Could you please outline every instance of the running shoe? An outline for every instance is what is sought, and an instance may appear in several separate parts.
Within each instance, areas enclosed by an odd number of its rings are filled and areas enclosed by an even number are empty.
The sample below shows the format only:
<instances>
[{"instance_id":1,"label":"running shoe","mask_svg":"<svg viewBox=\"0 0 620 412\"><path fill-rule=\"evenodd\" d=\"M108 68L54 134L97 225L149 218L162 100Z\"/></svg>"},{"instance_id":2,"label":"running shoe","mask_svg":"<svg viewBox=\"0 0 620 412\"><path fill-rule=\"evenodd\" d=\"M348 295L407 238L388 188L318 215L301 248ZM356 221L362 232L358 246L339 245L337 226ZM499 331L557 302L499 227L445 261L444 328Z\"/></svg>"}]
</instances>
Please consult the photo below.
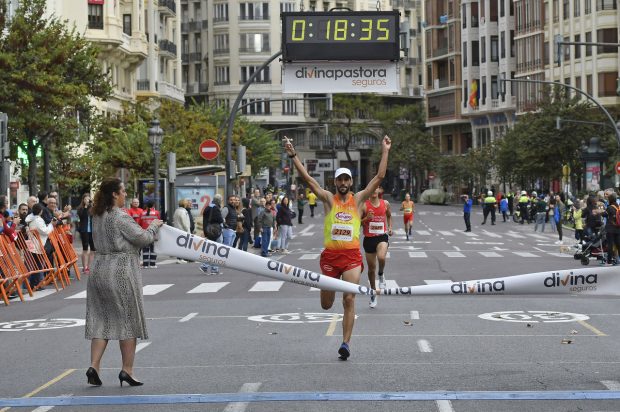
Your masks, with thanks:
<instances>
[{"instance_id":1,"label":"running shoe","mask_svg":"<svg viewBox=\"0 0 620 412\"><path fill-rule=\"evenodd\" d=\"M375 308L377 305L377 299L376 295L372 295L374 296L371 296L369 305L371 309L372 308Z\"/></svg>"},{"instance_id":2,"label":"running shoe","mask_svg":"<svg viewBox=\"0 0 620 412\"><path fill-rule=\"evenodd\" d=\"M350 355L350 351L349 347L347 343L343 342L340 347L338 351L341 360L347 360Z\"/></svg>"},{"instance_id":3,"label":"running shoe","mask_svg":"<svg viewBox=\"0 0 620 412\"><path fill-rule=\"evenodd\" d=\"M384 289L386 288L386 284L385 277L383 276L379 276L379 287L380 289Z\"/></svg>"},{"instance_id":4,"label":"running shoe","mask_svg":"<svg viewBox=\"0 0 620 412\"><path fill-rule=\"evenodd\" d=\"M210 266L203 263L203 264L199 265L201 266L199 267L202 272L207 275L210 275L211 270Z\"/></svg>"}]
</instances>

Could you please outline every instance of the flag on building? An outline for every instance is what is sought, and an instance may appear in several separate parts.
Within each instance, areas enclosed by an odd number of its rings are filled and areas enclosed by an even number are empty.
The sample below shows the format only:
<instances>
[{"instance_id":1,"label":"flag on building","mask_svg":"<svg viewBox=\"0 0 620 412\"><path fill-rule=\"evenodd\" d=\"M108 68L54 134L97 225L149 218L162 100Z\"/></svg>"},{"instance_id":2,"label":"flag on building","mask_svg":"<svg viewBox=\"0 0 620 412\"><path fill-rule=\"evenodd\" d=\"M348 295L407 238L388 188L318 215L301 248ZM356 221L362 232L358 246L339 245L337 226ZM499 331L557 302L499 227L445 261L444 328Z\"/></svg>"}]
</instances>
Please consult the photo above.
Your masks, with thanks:
<instances>
[{"instance_id":1,"label":"flag on building","mask_svg":"<svg viewBox=\"0 0 620 412\"><path fill-rule=\"evenodd\" d=\"M469 97L469 106L472 108L476 108L478 105L478 89L477 80L473 80L471 86L471 91Z\"/></svg>"}]
</instances>

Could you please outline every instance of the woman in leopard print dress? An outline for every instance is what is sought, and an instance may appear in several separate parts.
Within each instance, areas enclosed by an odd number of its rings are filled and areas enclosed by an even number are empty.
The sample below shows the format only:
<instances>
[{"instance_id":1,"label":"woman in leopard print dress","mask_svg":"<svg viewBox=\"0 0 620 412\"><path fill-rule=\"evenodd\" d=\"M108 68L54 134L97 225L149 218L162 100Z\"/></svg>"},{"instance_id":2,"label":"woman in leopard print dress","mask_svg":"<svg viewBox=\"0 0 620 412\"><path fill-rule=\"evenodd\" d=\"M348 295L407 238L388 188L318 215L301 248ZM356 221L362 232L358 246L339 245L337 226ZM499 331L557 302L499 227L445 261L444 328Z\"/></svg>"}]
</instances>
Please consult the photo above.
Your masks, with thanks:
<instances>
[{"instance_id":1,"label":"woman in leopard print dress","mask_svg":"<svg viewBox=\"0 0 620 412\"><path fill-rule=\"evenodd\" d=\"M141 383L133 379L133 367L137 338L148 339L143 307L142 282L139 266L139 250L146 245L152 244L163 222L159 220L154 220L145 231L123 210L126 194L124 186L119 179L106 179L95 196L93 210L93 239L97 251L88 280L87 289L86 318L85 338L91 340L91 366L87 372L88 384L101 385L98 373L100 369L100 362L109 340L119 340L122 359L122 369L118 379L137 385Z\"/></svg>"}]
</instances>

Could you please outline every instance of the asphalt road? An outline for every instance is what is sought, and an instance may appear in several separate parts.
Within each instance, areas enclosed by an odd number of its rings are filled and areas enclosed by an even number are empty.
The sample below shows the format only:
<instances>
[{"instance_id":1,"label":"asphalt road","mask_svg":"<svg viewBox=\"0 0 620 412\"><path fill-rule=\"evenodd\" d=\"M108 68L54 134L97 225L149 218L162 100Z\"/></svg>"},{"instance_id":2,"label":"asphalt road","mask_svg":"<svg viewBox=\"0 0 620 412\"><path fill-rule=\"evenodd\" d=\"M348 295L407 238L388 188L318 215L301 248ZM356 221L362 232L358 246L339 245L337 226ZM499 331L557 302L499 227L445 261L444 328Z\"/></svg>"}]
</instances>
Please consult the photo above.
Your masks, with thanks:
<instances>
[{"instance_id":1,"label":"asphalt road","mask_svg":"<svg viewBox=\"0 0 620 412\"><path fill-rule=\"evenodd\" d=\"M49 290L37 293L34 300L0 307L1 384L0 401L11 398L21 402L34 402L40 397L57 397L56 401L14 410L108 411L145 410L152 411L434 411L620 411L620 392L619 299L600 297L556 296L492 296L380 297L376 309L369 308L367 298L357 297L357 318L351 343L352 356L346 363L337 359L341 333L339 296L332 310L324 311L319 306L319 292L304 286L280 282L225 268L222 275L206 276L199 271L197 264L177 264L171 257L160 257L158 269L144 271L145 301L150 340L139 343L135 373L146 384L138 388L119 387L120 356L116 342L111 342L101 365L102 388L88 387L84 373L89 364L89 342L83 338L86 278L57 293ZM386 273L389 287L418 285L441 281L458 281L581 267L565 249L555 244L557 233L534 233L533 226L500 222L481 226L480 209L475 210L472 233L465 233L461 212L457 206L419 206L412 240L406 242L400 216L395 216L398 229L392 238ZM322 216L318 216L294 227L296 236L291 245L292 254L273 258L319 272L318 256L322 242ZM86 396L91 406L51 406L57 402L76 400ZM130 406L126 403L149 400L157 404ZM566 400L547 400L562 390ZM532 400L514 400L527 394ZM608 399L581 400L586 396Z\"/></svg>"}]
</instances>

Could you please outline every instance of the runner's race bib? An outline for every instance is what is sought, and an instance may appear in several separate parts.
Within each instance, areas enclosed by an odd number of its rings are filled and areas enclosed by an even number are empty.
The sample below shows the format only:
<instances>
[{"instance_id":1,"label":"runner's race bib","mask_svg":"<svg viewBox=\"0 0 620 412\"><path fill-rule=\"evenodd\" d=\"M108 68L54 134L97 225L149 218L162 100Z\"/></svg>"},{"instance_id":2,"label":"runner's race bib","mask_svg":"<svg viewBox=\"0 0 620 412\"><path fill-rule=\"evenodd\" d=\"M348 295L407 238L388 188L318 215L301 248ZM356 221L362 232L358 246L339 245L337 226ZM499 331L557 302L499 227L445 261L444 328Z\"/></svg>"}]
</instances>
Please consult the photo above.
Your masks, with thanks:
<instances>
[{"instance_id":1,"label":"runner's race bib","mask_svg":"<svg viewBox=\"0 0 620 412\"><path fill-rule=\"evenodd\" d=\"M353 241L353 225L347 224L332 224L331 235L331 239L335 241Z\"/></svg>"},{"instance_id":2,"label":"runner's race bib","mask_svg":"<svg viewBox=\"0 0 620 412\"><path fill-rule=\"evenodd\" d=\"M369 224L369 233L374 234L383 234L385 233L384 224L383 222L372 222L372 220Z\"/></svg>"}]
</instances>

